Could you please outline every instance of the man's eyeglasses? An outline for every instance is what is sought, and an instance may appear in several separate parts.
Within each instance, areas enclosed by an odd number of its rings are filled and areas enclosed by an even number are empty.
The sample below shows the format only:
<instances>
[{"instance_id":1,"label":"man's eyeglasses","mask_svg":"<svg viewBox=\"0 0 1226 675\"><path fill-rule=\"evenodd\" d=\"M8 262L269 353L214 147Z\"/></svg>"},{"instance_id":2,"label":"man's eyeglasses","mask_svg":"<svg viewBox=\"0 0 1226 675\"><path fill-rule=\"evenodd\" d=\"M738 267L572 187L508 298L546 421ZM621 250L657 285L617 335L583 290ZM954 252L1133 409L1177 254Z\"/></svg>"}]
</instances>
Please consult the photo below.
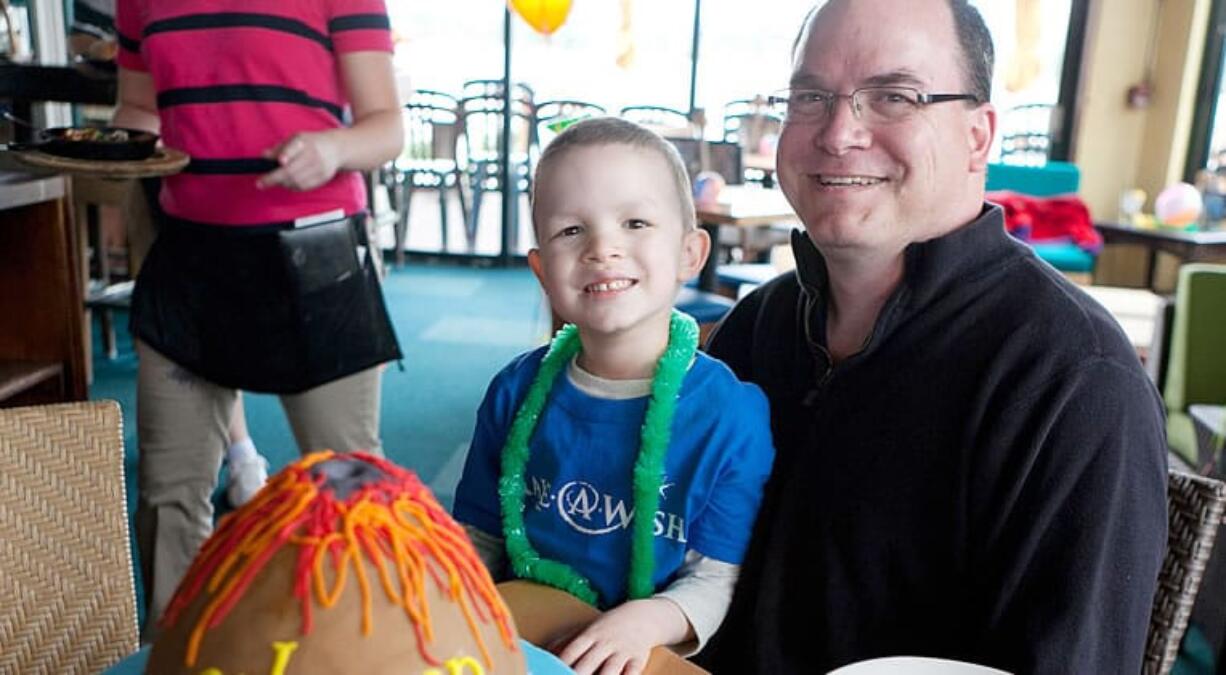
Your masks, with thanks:
<instances>
[{"instance_id":1,"label":"man's eyeglasses","mask_svg":"<svg viewBox=\"0 0 1226 675\"><path fill-rule=\"evenodd\" d=\"M831 117L838 99L848 98L855 117L867 124L885 124L906 120L927 105L953 101L970 101L978 103L980 98L972 94L927 94L913 88L896 86L874 86L858 88L849 94L839 94L818 89L788 89L779 91L768 98L768 104L773 111L792 121L807 122L821 122Z\"/></svg>"}]
</instances>

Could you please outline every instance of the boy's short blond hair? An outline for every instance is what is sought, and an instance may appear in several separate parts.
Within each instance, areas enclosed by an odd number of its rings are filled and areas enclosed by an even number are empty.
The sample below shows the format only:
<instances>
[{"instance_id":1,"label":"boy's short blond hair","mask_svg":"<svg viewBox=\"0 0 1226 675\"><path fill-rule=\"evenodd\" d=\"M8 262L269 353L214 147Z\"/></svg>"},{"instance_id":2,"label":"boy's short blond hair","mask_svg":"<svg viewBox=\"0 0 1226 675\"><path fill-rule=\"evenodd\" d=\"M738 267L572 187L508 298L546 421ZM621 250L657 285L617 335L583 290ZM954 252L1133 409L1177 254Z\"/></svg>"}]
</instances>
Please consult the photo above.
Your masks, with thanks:
<instances>
[{"instance_id":1,"label":"boy's short blond hair","mask_svg":"<svg viewBox=\"0 0 1226 675\"><path fill-rule=\"evenodd\" d=\"M665 160L673 176L682 219L683 231L690 231L696 228L696 216L689 176L684 162L675 146L655 132L638 124L617 117L600 117L582 120L571 125L549 143L540 156L534 175L531 198L535 232L537 193L541 184L541 179L548 167L572 149L606 145L625 145L654 152Z\"/></svg>"}]
</instances>

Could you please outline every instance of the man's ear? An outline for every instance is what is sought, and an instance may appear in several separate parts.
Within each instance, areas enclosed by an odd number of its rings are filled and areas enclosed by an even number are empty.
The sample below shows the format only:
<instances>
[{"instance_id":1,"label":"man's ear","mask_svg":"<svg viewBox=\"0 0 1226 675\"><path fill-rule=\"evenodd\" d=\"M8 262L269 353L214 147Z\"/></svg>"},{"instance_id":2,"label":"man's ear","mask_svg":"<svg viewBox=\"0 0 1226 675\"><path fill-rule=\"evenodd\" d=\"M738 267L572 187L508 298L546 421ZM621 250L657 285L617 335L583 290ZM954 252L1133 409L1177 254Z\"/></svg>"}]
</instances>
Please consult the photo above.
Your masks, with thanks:
<instances>
[{"instance_id":1,"label":"man's ear","mask_svg":"<svg viewBox=\"0 0 1226 675\"><path fill-rule=\"evenodd\" d=\"M693 230L687 231L683 236L681 255L681 264L678 281L683 282L687 281L695 276L700 272L710 253L711 239L707 231L700 227Z\"/></svg>"},{"instance_id":2,"label":"man's ear","mask_svg":"<svg viewBox=\"0 0 1226 675\"><path fill-rule=\"evenodd\" d=\"M997 120L995 108L989 103L985 103L969 112L970 122L968 137L970 148L970 171L977 173L985 171L989 160L989 153L995 136Z\"/></svg>"},{"instance_id":3,"label":"man's ear","mask_svg":"<svg viewBox=\"0 0 1226 675\"><path fill-rule=\"evenodd\" d=\"M530 267L543 289L545 288L545 284L543 264L539 249L531 248L527 255L527 260Z\"/></svg>"}]
</instances>

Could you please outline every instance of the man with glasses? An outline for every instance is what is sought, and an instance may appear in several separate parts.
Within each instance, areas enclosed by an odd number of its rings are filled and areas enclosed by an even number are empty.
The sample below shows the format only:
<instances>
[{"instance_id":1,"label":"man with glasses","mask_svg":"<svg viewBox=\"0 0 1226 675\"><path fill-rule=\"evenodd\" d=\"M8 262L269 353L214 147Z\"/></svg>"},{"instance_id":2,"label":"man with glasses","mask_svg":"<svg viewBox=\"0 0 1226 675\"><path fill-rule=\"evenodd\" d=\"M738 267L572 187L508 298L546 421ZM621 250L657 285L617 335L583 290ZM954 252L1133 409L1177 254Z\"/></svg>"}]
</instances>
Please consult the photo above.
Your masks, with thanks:
<instances>
[{"instance_id":1,"label":"man with glasses","mask_svg":"<svg viewBox=\"0 0 1226 675\"><path fill-rule=\"evenodd\" d=\"M796 44L790 87L770 100L785 116L776 158L780 185L805 226L792 237L798 271L768 283L740 302L714 335L709 351L767 392L778 458L729 618L704 656L715 672L822 672L851 662L896 655L931 656L979 663L1018 673L1139 673L1150 609L1166 541L1165 442L1160 400L1120 329L1102 308L1004 232L1001 208L984 202L986 168L997 120L989 100L993 59L992 40L977 11L964 0L832 0L808 17Z\"/></svg>"}]
</instances>

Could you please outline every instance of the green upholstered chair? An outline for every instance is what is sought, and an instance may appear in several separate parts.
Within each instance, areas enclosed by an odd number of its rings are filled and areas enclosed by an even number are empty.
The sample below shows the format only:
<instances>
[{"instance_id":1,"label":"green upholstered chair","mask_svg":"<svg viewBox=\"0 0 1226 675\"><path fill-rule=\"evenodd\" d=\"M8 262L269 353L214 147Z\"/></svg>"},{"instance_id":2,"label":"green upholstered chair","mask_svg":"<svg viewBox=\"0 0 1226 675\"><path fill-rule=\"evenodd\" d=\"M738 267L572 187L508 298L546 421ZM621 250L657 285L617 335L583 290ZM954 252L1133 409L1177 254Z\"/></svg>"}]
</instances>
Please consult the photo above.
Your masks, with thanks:
<instances>
[{"instance_id":1,"label":"green upholstered chair","mask_svg":"<svg viewBox=\"0 0 1226 675\"><path fill-rule=\"evenodd\" d=\"M1210 458L1199 458L1194 424L1188 413L1188 407L1193 404L1226 404L1226 265L1188 264L1181 268L1178 281L1167 371L1163 393L1168 416L1167 426L1168 442L1172 449L1196 467L1204 466Z\"/></svg>"}]
</instances>

